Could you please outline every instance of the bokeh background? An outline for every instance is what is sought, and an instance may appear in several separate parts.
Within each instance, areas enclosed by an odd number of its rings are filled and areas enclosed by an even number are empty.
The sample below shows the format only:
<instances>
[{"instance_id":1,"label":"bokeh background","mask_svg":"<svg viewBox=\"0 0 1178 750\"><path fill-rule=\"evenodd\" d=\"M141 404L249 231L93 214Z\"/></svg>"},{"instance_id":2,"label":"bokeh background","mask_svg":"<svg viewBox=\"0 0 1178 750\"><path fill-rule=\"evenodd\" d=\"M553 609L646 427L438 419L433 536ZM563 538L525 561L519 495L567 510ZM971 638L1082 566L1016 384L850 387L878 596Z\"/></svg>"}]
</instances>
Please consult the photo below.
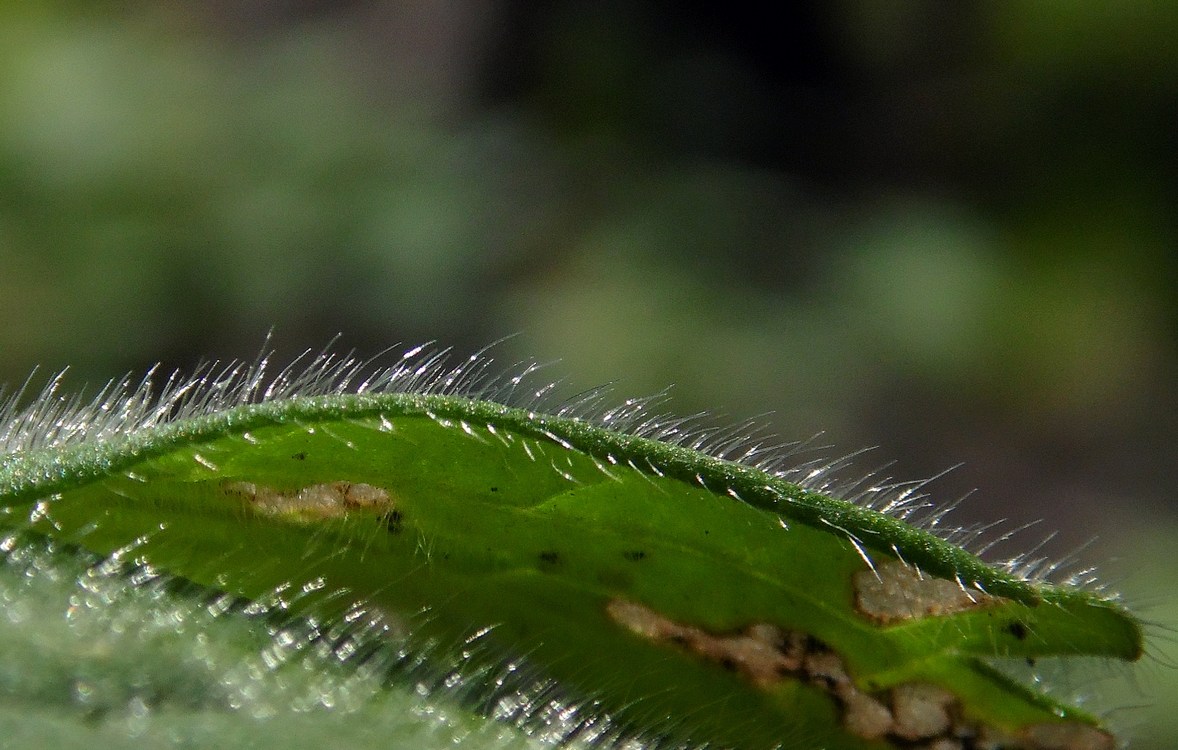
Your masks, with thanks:
<instances>
[{"instance_id":1,"label":"bokeh background","mask_svg":"<svg viewBox=\"0 0 1178 750\"><path fill-rule=\"evenodd\" d=\"M1177 732L1174 644L1178 460L1178 3L809 1L779 6L620 1L212 2L0 3L0 382L71 366L68 383L93 386L156 362L189 369L205 358L254 357L270 329L280 357L323 346L338 332L341 347L369 356L392 344L435 340L465 354L512 332L493 352L504 365L537 357L567 393L614 380L621 395L650 394L672 384L672 411L709 411L718 424L759 414L778 433L832 457L877 445L850 470L912 480L963 464L928 487L934 498L950 502L978 488L957 516L962 523L1040 523L994 554L1010 554L1059 529L1048 554L1064 555L1098 537L1081 552L1156 623L1150 657L1133 685L1112 684L1115 720L1134 729L1140 747L1170 747Z\"/></svg>"}]
</instances>

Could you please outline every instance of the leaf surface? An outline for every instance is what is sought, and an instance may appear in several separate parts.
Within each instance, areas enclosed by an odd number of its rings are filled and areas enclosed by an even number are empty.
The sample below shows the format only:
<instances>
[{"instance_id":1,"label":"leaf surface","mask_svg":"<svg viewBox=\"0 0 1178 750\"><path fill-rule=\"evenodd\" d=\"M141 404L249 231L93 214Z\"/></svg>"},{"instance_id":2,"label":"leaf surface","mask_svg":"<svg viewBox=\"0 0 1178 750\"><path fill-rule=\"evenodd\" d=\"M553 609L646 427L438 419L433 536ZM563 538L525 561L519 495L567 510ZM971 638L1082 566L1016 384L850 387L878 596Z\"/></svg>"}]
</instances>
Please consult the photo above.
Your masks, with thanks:
<instances>
[{"instance_id":1,"label":"leaf surface","mask_svg":"<svg viewBox=\"0 0 1178 750\"><path fill-rule=\"evenodd\" d=\"M652 436L654 429L613 429L604 421L505 406L492 400L415 390L408 392L329 393L227 405L93 437L9 453L0 462L0 494L11 539L32 535L241 598L268 613L312 624L315 638L349 664L379 663L392 675L409 671L481 711L557 737L748 749L929 747L963 737L988 737L1008 748L1113 747L1113 740L1093 717L1013 682L988 665L991 658L1093 655L1135 660L1143 650L1140 623L1117 602L1080 589L1025 580L902 520L813 490L776 474Z\"/></svg>"}]
</instances>

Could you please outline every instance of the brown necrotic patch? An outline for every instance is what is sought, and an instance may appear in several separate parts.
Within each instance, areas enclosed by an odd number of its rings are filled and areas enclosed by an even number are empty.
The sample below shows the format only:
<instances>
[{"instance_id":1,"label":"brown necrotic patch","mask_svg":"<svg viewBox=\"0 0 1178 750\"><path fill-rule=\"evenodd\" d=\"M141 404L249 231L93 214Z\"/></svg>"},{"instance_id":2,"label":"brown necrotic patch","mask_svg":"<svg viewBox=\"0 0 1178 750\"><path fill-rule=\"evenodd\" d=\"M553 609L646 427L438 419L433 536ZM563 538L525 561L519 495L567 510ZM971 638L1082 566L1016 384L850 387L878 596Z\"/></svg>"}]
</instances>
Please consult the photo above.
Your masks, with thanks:
<instances>
[{"instance_id":1,"label":"brown necrotic patch","mask_svg":"<svg viewBox=\"0 0 1178 750\"><path fill-rule=\"evenodd\" d=\"M910 750L1115 750L1116 744L1111 735L1095 727L1077 722L1057 722L1033 725L1012 734L965 719L960 700L948 689L928 683L905 683L874 693L860 689L850 676L841 657L820 640L800 631L786 630L770 623L755 623L733 633L712 633L693 625L677 622L639 603L615 598L606 604L606 613L613 621L641 638L675 647L739 675L758 688L767 690L787 679L805 682L830 695L839 707L843 727L851 734L869 740L883 740Z\"/></svg>"},{"instance_id":2,"label":"brown necrotic patch","mask_svg":"<svg viewBox=\"0 0 1178 750\"><path fill-rule=\"evenodd\" d=\"M898 560L891 560L857 572L853 579L856 609L863 615L880 624L887 624L933 616L951 614L996 603L999 599L981 592L968 590L955 581L938 578L924 574L916 568Z\"/></svg>"},{"instance_id":3,"label":"brown necrotic patch","mask_svg":"<svg viewBox=\"0 0 1178 750\"><path fill-rule=\"evenodd\" d=\"M224 486L226 492L243 498L251 510L265 515L285 517L308 521L346 516L351 511L371 511L385 514L398 513L394 508L394 501L387 490L365 483L340 481L310 485L296 490L280 490L251 482L235 481Z\"/></svg>"}]
</instances>

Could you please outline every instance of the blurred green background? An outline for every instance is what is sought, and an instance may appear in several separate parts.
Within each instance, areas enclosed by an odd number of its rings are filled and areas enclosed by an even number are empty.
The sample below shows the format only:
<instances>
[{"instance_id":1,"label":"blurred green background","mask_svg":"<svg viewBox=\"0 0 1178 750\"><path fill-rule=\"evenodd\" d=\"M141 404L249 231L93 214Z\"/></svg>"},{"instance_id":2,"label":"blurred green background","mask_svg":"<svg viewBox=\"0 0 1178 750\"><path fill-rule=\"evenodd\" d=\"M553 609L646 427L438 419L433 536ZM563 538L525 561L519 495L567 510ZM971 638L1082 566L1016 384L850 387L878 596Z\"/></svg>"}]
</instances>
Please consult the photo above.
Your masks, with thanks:
<instances>
[{"instance_id":1,"label":"blurred green background","mask_svg":"<svg viewBox=\"0 0 1178 750\"><path fill-rule=\"evenodd\" d=\"M1159 627L1147 666L1110 704L1145 746L1168 747L1178 731L1172 640L1178 471L1178 137L1178 3L809 1L771 11L750 3L689 8L673 2L343 2L0 3L0 382L20 383L35 364L48 373L70 364L70 385L93 385L162 360L167 368L256 354L271 326L279 354L291 356L343 332L341 345L368 356L394 343L436 340L464 354L511 332L495 355L505 365L536 356L569 393L616 379L621 395L653 393L672 383L674 412L710 411L718 423L759 414L784 438L811 438L831 456L878 445L852 468L910 480L964 463L928 489L943 502L980 490L958 513L960 523L1046 520L994 554L1011 554L1059 528L1046 552L1061 556L1099 536L1079 557L1098 566Z\"/></svg>"}]
</instances>

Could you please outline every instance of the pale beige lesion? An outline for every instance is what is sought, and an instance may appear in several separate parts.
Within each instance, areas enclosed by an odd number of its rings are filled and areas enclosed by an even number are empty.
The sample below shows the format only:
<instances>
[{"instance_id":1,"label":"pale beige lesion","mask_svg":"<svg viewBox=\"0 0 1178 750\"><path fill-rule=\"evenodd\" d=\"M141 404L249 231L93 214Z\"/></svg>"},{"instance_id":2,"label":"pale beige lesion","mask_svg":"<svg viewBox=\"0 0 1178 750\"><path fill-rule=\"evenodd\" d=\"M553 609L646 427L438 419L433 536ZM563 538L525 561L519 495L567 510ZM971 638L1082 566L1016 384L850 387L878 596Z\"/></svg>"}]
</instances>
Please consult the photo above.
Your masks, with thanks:
<instances>
[{"instance_id":1,"label":"pale beige lesion","mask_svg":"<svg viewBox=\"0 0 1178 750\"><path fill-rule=\"evenodd\" d=\"M921 618L951 614L998 603L1001 599L976 590L968 590L958 582L924 574L915 567L898 560L889 560L855 573L853 580L856 610L878 624L888 624Z\"/></svg>"},{"instance_id":2,"label":"pale beige lesion","mask_svg":"<svg viewBox=\"0 0 1178 750\"><path fill-rule=\"evenodd\" d=\"M1111 735L1093 726L1079 722L1056 722L1033 725L1016 732L1007 732L966 719L960 699L945 687L921 682L900 684L881 691L867 692L856 685L839 654L808 634L767 623L755 623L735 632L713 633L699 627L675 621L640 603L616 598L605 605L608 618L641 638L681 649L706 662L713 663L737 674L759 689L770 690L786 679L804 682L830 695L839 708L842 724L849 733L867 740L883 740L910 750L1114 750L1117 744Z\"/></svg>"},{"instance_id":3,"label":"pale beige lesion","mask_svg":"<svg viewBox=\"0 0 1178 750\"><path fill-rule=\"evenodd\" d=\"M737 634L715 635L696 627L675 622L642 605L624 600L611 600L605 609L610 618L638 635L650 640L675 644L708 661L714 662L740 674L759 687L768 687L801 668L805 650L796 633L788 633L774 626L765 624L754 625Z\"/></svg>"},{"instance_id":4,"label":"pale beige lesion","mask_svg":"<svg viewBox=\"0 0 1178 750\"><path fill-rule=\"evenodd\" d=\"M342 517L353 511L367 511L386 514L395 510L395 502L388 490L366 483L343 481L314 484L291 490L282 490L248 481L233 481L222 485L225 492L242 498L249 509L260 514L308 521Z\"/></svg>"}]
</instances>

